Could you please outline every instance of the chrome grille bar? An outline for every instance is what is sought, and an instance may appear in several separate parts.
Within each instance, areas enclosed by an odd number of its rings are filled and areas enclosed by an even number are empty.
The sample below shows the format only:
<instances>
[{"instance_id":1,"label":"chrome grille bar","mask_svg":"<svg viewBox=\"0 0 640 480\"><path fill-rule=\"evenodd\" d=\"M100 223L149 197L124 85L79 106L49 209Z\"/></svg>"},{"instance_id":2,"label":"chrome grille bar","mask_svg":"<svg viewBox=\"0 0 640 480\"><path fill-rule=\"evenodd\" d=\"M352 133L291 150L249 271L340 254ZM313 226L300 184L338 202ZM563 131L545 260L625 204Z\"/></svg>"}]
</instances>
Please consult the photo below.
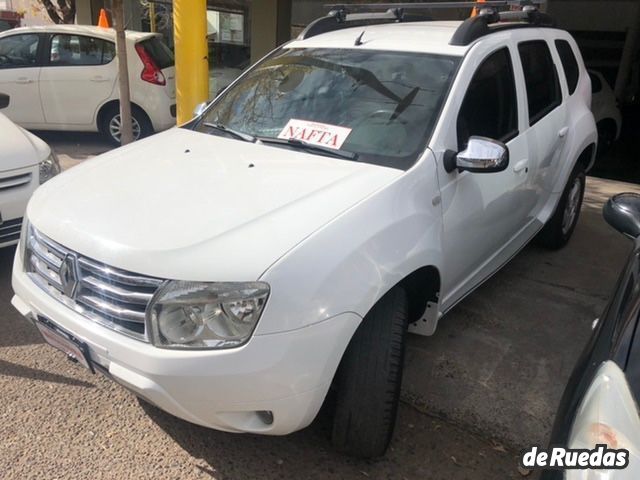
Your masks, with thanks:
<instances>
[{"instance_id":1,"label":"chrome grille bar","mask_svg":"<svg viewBox=\"0 0 640 480\"><path fill-rule=\"evenodd\" d=\"M0 178L0 190L6 190L19 187L30 183L32 178L32 173L25 173L27 174L16 175L4 178Z\"/></svg>"},{"instance_id":2,"label":"chrome grille bar","mask_svg":"<svg viewBox=\"0 0 640 480\"><path fill-rule=\"evenodd\" d=\"M55 271L59 271L62 263L62 259L51 252L47 249L40 243L34 243L32 251L39 259L46 263L49 268Z\"/></svg>"},{"instance_id":3,"label":"chrome grille bar","mask_svg":"<svg viewBox=\"0 0 640 480\"><path fill-rule=\"evenodd\" d=\"M133 275L123 271L114 269L110 267L97 263L83 257L79 257L78 262L79 266L90 271L94 274L118 283L121 283L133 286L146 287L151 287L156 288L162 284L162 280L149 277L145 277L137 275Z\"/></svg>"},{"instance_id":4,"label":"chrome grille bar","mask_svg":"<svg viewBox=\"0 0 640 480\"><path fill-rule=\"evenodd\" d=\"M136 311L118 307L101 298L87 294L78 295L77 301L87 305L96 311L103 312L109 316L132 322L144 323L145 317L145 311Z\"/></svg>"},{"instance_id":5,"label":"chrome grille bar","mask_svg":"<svg viewBox=\"0 0 640 480\"><path fill-rule=\"evenodd\" d=\"M52 270L43 262L36 255L32 255L30 259L31 264L34 269L35 273L37 273L51 285L61 292L63 291L61 284L59 274Z\"/></svg>"},{"instance_id":6,"label":"chrome grille bar","mask_svg":"<svg viewBox=\"0 0 640 480\"><path fill-rule=\"evenodd\" d=\"M118 286L114 284L105 283L99 279L93 276L88 276L81 279L81 284L94 291L101 292L103 297L107 297L115 301L143 305L147 306L153 295L153 293L129 290Z\"/></svg>"},{"instance_id":7,"label":"chrome grille bar","mask_svg":"<svg viewBox=\"0 0 640 480\"><path fill-rule=\"evenodd\" d=\"M29 227L26 237L27 247L27 271L37 285L52 296L85 317L106 327L143 341L148 341L145 327L146 309L154 293L162 285L163 280L121 270L82 256L70 250ZM69 288L69 282L74 282L75 288Z\"/></svg>"},{"instance_id":8,"label":"chrome grille bar","mask_svg":"<svg viewBox=\"0 0 640 480\"><path fill-rule=\"evenodd\" d=\"M19 238L22 225L22 218L18 218L16 219L8 220L0 224L0 243L4 243L15 240Z\"/></svg>"}]
</instances>

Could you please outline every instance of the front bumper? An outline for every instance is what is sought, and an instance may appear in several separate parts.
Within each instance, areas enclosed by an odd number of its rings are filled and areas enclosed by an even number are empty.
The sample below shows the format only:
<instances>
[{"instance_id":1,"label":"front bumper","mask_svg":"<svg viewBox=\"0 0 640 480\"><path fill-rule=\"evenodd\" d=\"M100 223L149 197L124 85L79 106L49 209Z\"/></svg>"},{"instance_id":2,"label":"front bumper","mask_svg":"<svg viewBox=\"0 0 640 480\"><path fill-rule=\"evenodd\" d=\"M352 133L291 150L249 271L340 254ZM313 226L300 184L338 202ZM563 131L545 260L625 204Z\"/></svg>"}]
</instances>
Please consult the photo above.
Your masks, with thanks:
<instances>
[{"instance_id":1,"label":"front bumper","mask_svg":"<svg viewBox=\"0 0 640 480\"><path fill-rule=\"evenodd\" d=\"M39 316L47 318L87 344L91 360L97 368L134 393L173 415L199 425L225 431L282 435L304 428L314 419L321 406L345 348L361 319L356 314L346 313L308 327L288 332L255 336L242 347L226 350L190 351L159 349L150 344L132 339L103 327L80 315L48 295L33 283L22 269L18 250L14 264L12 282L15 293L12 303L29 320ZM273 422L265 422L264 411L273 413Z\"/></svg>"}]
</instances>

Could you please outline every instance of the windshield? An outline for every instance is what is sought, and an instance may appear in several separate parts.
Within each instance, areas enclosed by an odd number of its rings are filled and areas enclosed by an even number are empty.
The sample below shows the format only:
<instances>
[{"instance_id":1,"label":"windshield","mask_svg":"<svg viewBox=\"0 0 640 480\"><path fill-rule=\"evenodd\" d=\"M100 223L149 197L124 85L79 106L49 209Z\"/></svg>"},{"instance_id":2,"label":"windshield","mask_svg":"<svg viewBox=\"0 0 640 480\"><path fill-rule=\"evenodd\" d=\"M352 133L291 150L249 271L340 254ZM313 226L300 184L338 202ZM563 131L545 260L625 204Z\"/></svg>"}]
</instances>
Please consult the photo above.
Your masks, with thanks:
<instances>
[{"instance_id":1,"label":"windshield","mask_svg":"<svg viewBox=\"0 0 640 480\"><path fill-rule=\"evenodd\" d=\"M409 168L423 151L433 129L459 60L453 57L416 53L318 48L314 49L283 49L261 63L218 99L195 126L196 130L209 133L221 133L207 128L204 123L222 125L229 129L262 139L269 145L289 147L288 142L268 143L266 139L293 139L298 146L303 142L354 153L358 161L404 169Z\"/></svg>"}]
</instances>

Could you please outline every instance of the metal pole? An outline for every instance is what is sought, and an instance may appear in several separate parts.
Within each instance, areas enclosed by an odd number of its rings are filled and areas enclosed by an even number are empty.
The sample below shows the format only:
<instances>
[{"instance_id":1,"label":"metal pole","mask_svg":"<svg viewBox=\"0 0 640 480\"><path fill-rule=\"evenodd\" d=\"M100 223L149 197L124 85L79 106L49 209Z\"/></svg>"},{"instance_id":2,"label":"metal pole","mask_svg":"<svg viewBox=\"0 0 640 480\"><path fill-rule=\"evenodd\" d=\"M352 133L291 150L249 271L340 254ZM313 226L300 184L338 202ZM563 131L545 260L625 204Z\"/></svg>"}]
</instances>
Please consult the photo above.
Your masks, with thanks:
<instances>
[{"instance_id":1,"label":"metal pole","mask_svg":"<svg viewBox=\"0 0 640 480\"><path fill-rule=\"evenodd\" d=\"M120 117L121 145L125 145L133 141L131 109L126 45L124 13L123 0L113 0L112 5L112 13L115 32L116 30L116 48L118 64L118 78L120 102Z\"/></svg>"},{"instance_id":2,"label":"metal pole","mask_svg":"<svg viewBox=\"0 0 640 480\"><path fill-rule=\"evenodd\" d=\"M209 81L207 41L207 0L174 0L173 7L176 75L177 124L182 124L190 120L193 116L193 111L198 104L207 101L209 96L208 87Z\"/></svg>"}]
</instances>

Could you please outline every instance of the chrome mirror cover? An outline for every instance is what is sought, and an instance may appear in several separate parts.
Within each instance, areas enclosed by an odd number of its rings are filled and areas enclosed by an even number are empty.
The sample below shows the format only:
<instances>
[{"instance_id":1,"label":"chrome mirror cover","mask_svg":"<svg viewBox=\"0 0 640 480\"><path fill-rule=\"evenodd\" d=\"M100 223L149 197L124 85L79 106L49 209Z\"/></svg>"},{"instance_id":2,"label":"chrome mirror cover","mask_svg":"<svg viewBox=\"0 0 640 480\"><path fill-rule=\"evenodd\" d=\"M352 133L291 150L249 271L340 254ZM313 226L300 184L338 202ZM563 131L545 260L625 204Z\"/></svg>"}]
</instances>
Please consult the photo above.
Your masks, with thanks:
<instances>
[{"instance_id":1,"label":"chrome mirror cover","mask_svg":"<svg viewBox=\"0 0 640 480\"><path fill-rule=\"evenodd\" d=\"M506 169L509 163L509 151L507 146L501 142L489 138L477 136L472 136L469 140L468 144L465 150L457 154L456 159L456 166L459 170L480 173L500 172Z\"/></svg>"}]
</instances>

